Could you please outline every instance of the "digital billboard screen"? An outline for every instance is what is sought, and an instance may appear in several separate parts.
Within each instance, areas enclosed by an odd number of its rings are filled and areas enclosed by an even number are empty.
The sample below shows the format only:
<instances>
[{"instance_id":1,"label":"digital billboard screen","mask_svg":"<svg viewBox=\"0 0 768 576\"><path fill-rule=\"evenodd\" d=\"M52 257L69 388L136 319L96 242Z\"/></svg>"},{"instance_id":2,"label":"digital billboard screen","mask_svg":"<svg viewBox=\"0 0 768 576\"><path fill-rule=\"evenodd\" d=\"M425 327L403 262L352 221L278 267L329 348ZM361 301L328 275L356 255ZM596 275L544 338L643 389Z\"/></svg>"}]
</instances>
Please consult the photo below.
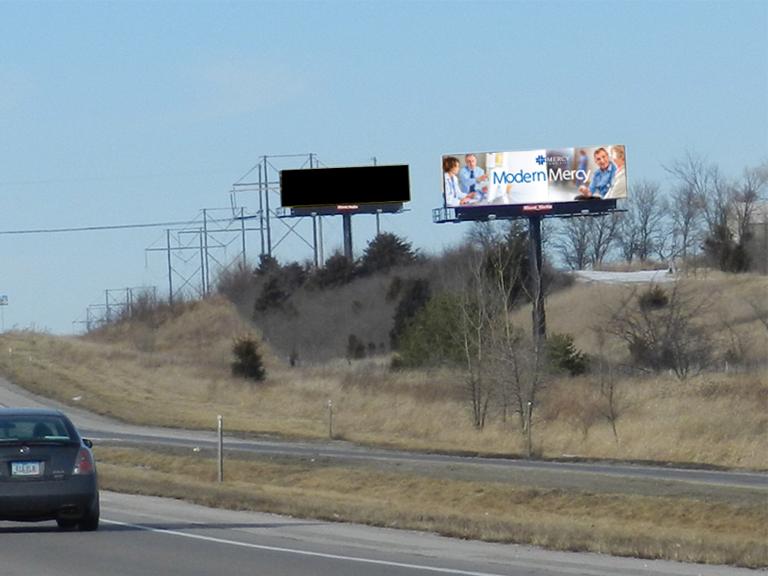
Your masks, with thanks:
<instances>
[{"instance_id":1,"label":"digital billboard screen","mask_svg":"<svg viewBox=\"0 0 768 576\"><path fill-rule=\"evenodd\" d=\"M460 208L530 205L551 205L570 203L577 207L583 201L615 200L627 197L625 145L605 145L597 146L498 152L468 152L457 154L447 154L442 156L444 206Z\"/></svg>"},{"instance_id":2,"label":"digital billboard screen","mask_svg":"<svg viewBox=\"0 0 768 576\"><path fill-rule=\"evenodd\" d=\"M376 166L285 170L280 172L280 188L281 206L286 207L309 207L401 204L410 200L409 166L405 165Z\"/></svg>"}]
</instances>

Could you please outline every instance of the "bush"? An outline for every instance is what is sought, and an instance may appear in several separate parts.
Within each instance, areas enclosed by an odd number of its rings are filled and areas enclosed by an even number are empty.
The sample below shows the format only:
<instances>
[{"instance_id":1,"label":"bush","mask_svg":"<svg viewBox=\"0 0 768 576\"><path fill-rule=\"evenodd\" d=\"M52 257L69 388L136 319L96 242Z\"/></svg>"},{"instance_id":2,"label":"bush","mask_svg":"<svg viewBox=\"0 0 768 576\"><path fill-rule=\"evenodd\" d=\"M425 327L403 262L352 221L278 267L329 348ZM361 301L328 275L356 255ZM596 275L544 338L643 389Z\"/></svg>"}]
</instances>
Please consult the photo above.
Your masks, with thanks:
<instances>
[{"instance_id":1,"label":"bush","mask_svg":"<svg viewBox=\"0 0 768 576\"><path fill-rule=\"evenodd\" d=\"M648 311L661 309L668 305L669 301L669 297L662 287L658 285L652 285L648 290L640 294L638 298L638 302L641 310Z\"/></svg>"},{"instance_id":2,"label":"bush","mask_svg":"<svg viewBox=\"0 0 768 576\"><path fill-rule=\"evenodd\" d=\"M690 373L700 371L712 361L712 334L698 320L709 305L709 300L682 289L678 282L667 292L656 286L630 298L613 311L612 317L607 324L607 330L625 341L635 367L656 371L671 369L682 380Z\"/></svg>"},{"instance_id":3,"label":"bush","mask_svg":"<svg viewBox=\"0 0 768 576\"><path fill-rule=\"evenodd\" d=\"M364 343L357 336L353 334L349 334L348 339L346 356L348 360L365 358L366 354L366 348Z\"/></svg>"},{"instance_id":4,"label":"bush","mask_svg":"<svg viewBox=\"0 0 768 576\"><path fill-rule=\"evenodd\" d=\"M584 374L589 369L589 361L587 355L576 348L573 337L568 334L552 334L548 339L546 344L549 360L552 367L555 371L567 372L572 376Z\"/></svg>"},{"instance_id":5,"label":"bush","mask_svg":"<svg viewBox=\"0 0 768 576\"><path fill-rule=\"evenodd\" d=\"M261 355L258 349L258 343L253 336L247 335L236 339L233 346L233 352L235 359L232 364L232 375L256 381L263 381L266 377L266 372Z\"/></svg>"}]
</instances>

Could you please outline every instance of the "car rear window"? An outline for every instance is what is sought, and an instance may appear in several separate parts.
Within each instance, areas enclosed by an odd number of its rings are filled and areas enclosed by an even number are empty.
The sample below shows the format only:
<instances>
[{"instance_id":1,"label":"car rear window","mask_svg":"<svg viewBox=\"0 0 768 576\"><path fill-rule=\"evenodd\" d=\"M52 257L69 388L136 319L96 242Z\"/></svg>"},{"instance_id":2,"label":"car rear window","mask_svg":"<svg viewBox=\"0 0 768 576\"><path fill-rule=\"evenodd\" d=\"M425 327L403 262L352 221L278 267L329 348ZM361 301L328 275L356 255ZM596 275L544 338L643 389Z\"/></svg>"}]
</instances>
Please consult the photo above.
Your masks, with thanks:
<instances>
[{"instance_id":1,"label":"car rear window","mask_svg":"<svg viewBox=\"0 0 768 576\"><path fill-rule=\"evenodd\" d=\"M0 415L0 443L11 441L22 441L71 442L73 439L63 418L55 416L40 416L22 415L16 416Z\"/></svg>"}]
</instances>

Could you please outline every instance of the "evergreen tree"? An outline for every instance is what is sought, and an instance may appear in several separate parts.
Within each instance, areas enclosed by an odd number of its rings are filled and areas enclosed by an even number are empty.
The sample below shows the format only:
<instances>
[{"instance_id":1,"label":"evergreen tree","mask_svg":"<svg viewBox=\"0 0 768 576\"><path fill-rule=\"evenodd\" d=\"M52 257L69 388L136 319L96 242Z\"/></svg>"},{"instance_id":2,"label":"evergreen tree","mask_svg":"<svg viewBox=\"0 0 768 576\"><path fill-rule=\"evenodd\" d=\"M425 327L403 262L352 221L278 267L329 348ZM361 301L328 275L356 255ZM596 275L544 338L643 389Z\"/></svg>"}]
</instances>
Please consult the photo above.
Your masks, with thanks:
<instances>
[{"instance_id":1,"label":"evergreen tree","mask_svg":"<svg viewBox=\"0 0 768 576\"><path fill-rule=\"evenodd\" d=\"M396 266L408 265L414 262L416 258L416 253L413 249L411 244L403 239L392 233L381 233L376 236L368 245L360 261L360 270L361 274L366 275L381 271L386 271Z\"/></svg>"},{"instance_id":2,"label":"evergreen tree","mask_svg":"<svg viewBox=\"0 0 768 576\"><path fill-rule=\"evenodd\" d=\"M231 365L232 375L256 381L263 381L266 377L266 372L261 355L258 349L258 343L253 336L247 335L236 339L233 345L233 352L235 359Z\"/></svg>"},{"instance_id":3,"label":"evergreen tree","mask_svg":"<svg viewBox=\"0 0 768 576\"><path fill-rule=\"evenodd\" d=\"M404 291L395 313L394 318L394 326L390 333L390 340L392 349L398 349L400 336L401 337L410 322L423 307L428 303L431 296L431 290L429 281L425 279L416 279L410 281Z\"/></svg>"}]
</instances>

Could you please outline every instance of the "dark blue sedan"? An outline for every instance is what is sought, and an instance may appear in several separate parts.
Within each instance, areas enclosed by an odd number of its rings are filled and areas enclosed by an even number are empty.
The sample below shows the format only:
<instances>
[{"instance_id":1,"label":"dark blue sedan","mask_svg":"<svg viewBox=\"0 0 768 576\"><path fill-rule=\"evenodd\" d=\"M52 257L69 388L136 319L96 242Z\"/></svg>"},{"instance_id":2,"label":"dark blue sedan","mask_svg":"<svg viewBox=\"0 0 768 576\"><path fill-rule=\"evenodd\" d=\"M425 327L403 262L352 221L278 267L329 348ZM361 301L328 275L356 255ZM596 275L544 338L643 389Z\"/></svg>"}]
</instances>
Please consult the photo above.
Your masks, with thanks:
<instances>
[{"instance_id":1,"label":"dark blue sedan","mask_svg":"<svg viewBox=\"0 0 768 576\"><path fill-rule=\"evenodd\" d=\"M21 521L56 520L60 527L92 531L98 529L100 512L97 471L90 441L81 437L69 418L59 411L44 409L0 408L0 520Z\"/></svg>"}]
</instances>

